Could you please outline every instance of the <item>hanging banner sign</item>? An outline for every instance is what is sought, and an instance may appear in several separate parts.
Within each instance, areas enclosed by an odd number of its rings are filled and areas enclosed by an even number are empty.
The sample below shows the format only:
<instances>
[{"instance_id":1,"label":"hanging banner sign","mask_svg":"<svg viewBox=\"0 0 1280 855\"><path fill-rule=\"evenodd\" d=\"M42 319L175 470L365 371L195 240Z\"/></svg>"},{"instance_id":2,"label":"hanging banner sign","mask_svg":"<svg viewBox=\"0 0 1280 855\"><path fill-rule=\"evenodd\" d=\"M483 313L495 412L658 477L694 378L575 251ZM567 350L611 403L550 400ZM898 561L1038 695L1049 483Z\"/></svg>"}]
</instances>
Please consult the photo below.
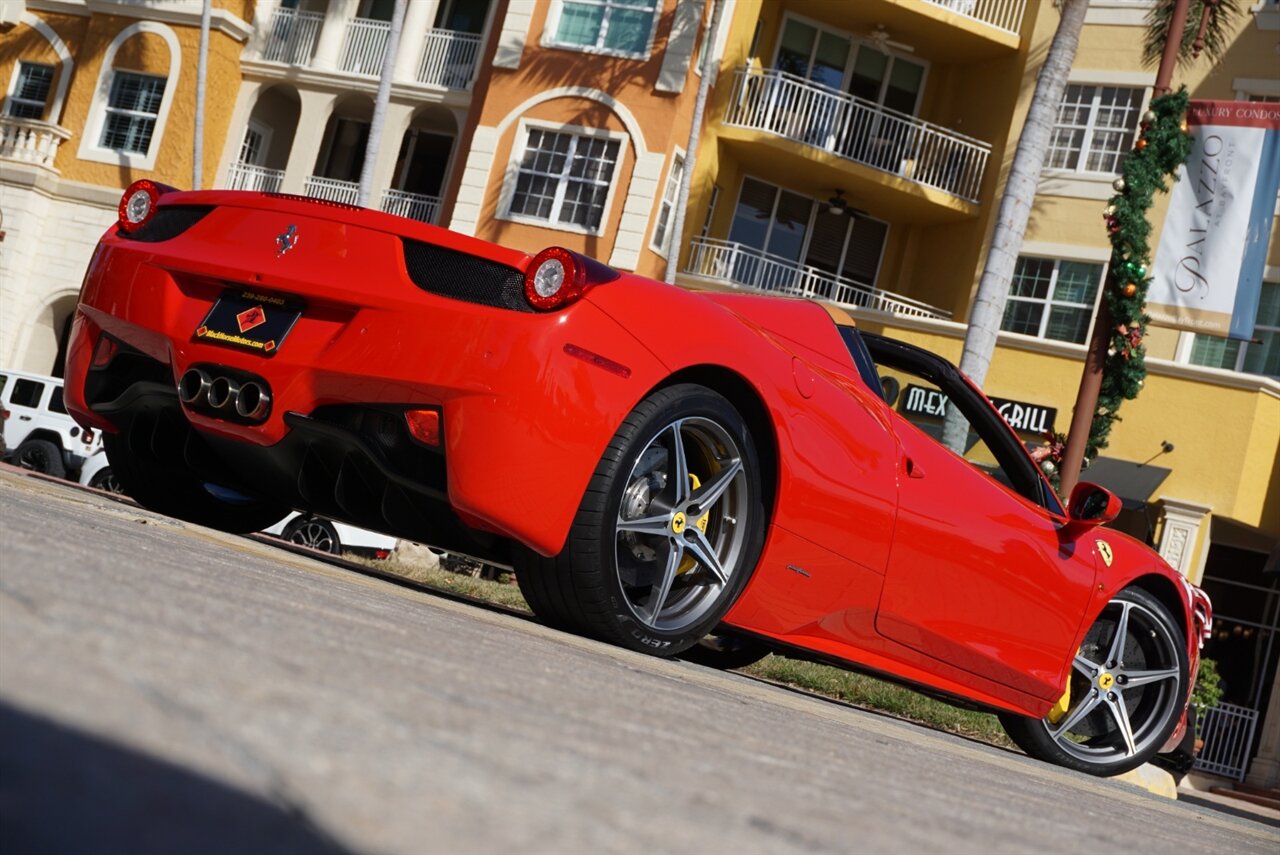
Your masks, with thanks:
<instances>
[{"instance_id":1,"label":"hanging banner sign","mask_svg":"<svg viewBox=\"0 0 1280 855\"><path fill-rule=\"evenodd\" d=\"M1146 307L1153 323L1218 336L1252 339L1268 244L1280 183L1280 103L1229 101L1191 101L1186 121L1194 141L1189 159L1179 171L1155 257Z\"/></svg>"}]
</instances>

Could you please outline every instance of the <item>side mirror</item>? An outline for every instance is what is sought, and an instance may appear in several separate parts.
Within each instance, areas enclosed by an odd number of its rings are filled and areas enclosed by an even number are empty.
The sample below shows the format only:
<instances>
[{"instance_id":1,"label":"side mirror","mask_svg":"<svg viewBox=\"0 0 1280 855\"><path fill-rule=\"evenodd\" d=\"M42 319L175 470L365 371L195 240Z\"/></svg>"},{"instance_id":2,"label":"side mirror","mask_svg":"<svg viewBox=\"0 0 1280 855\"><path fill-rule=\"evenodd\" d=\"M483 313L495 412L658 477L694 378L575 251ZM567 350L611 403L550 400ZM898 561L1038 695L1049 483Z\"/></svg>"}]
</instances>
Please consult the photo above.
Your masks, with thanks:
<instances>
[{"instance_id":1,"label":"side mirror","mask_svg":"<svg viewBox=\"0 0 1280 855\"><path fill-rule=\"evenodd\" d=\"M1068 502L1068 512L1069 520L1062 533L1069 538L1074 538L1096 526L1115 520L1122 508L1121 500L1117 496L1101 486L1087 482L1080 482L1074 487Z\"/></svg>"}]
</instances>

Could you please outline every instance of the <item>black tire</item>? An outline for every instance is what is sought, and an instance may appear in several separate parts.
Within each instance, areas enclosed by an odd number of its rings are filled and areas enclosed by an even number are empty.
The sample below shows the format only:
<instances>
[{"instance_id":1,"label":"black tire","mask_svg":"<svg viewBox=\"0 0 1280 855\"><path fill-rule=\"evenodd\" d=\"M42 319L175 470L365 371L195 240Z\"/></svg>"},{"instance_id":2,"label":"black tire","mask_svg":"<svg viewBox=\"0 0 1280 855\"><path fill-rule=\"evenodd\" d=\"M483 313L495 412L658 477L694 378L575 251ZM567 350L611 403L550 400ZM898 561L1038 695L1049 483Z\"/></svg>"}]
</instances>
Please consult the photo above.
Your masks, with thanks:
<instances>
[{"instance_id":1,"label":"black tire","mask_svg":"<svg viewBox=\"0 0 1280 855\"><path fill-rule=\"evenodd\" d=\"M1121 592L1105 607L1083 641L1072 668L1068 710L1037 719L1002 713L1001 724L1014 742L1033 757L1093 775L1106 776L1124 773L1151 760L1172 734L1184 712L1189 670L1184 633L1162 603L1141 588L1128 588ZM1124 639L1116 638L1123 627Z\"/></svg>"},{"instance_id":2,"label":"black tire","mask_svg":"<svg viewBox=\"0 0 1280 855\"><path fill-rule=\"evenodd\" d=\"M132 447L127 434L106 433L102 438L111 468L124 493L152 511L232 533L245 534L271 527L290 513L289 507L272 501L253 498L237 501L216 497L201 480L187 473L166 468L149 455L139 453Z\"/></svg>"},{"instance_id":3,"label":"black tire","mask_svg":"<svg viewBox=\"0 0 1280 855\"><path fill-rule=\"evenodd\" d=\"M621 425L594 472L562 552L552 559L523 552L517 555L516 578L532 610L546 622L652 655L673 656L695 644L716 626L744 588L759 558L766 526L759 461L752 438L740 415L724 397L702 386L682 384L657 391L642 401Z\"/></svg>"},{"instance_id":4,"label":"black tire","mask_svg":"<svg viewBox=\"0 0 1280 855\"><path fill-rule=\"evenodd\" d=\"M19 444L12 457L14 464L22 468L59 478L66 478L66 470L61 449L52 441L40 439L29 439Z\"/></svg>"},{"instance_id":5,"label":"black tire","mask_svg":"<svg viewBox=\"0 0 1280 855\"><path fill-rule=\"evenodd\" d=\"M106 466L92 477L88 486L97 489L116 494L123 494L123 489L110 466Z\"/></svg>"},{"instance_id":6,"label":"black tire","mask_svg":"<svg viewBox=\"0 0 1280 855\"><path fill-rule=\"evenodd\" d=\"M756 640L732 634L712 633L681 653L679 658L708 667L724 670L744 668L757 662L769 655L770 647Z\"/></svg>"},{"instance_id":7,"label":"black tire","mask_svg":"<svg viewBox=\"0 0 1280 855\"><path fill-rule=\"evenodd\" d=\"M340 556L343 548L338 532L331 522L323 518L317 517L300 516L287 525L281 536L286 541L320 551Z\"/></svg>"}]
</instances>

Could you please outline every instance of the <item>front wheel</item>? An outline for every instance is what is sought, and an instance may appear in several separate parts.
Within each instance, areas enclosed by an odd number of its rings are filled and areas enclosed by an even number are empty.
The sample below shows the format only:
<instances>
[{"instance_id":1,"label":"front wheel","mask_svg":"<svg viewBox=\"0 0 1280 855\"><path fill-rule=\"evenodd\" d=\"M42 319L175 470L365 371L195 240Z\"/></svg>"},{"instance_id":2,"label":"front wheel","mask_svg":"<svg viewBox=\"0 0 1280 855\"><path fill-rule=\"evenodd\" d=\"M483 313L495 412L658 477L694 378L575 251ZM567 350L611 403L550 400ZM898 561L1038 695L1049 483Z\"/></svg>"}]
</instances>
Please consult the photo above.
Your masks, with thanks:
<instances>
[{"instance_id":1,"label":"front wheel","mask_svg":"<svg viewBox=\"0 0 1280 855\"><path fill-rule=\"evenodd\" d=\"M1103 610L1082 643L1074 659L1067 694L1044 719L1032 719L1009 714L1001 715L1001 722L1011 739L1029 755L1089 774L1106 776L1124 773L1149 761L1169 738L1183 715L1188 683L1188 658L1182 633L1164 605L1142 589L1132 588L1120 592Z\"/></svg>"},{"instance_id":2,"label":"front wheel","mask_svg":"<svg viewBox=\"0 0 1280 855\"><path fill-rule=\"evenodd\" d=\"M562 554L550 560L522 552L517 565L517 579L535 613L553 625L573 629L643 652L670 657L693 645L710 632L741 593L760 555L765 527L760 465L753 440L737 410L720 394L701 386L682 384L657 391L641 402L622 424L593 474Z\"/></svg>"}]
</instances>

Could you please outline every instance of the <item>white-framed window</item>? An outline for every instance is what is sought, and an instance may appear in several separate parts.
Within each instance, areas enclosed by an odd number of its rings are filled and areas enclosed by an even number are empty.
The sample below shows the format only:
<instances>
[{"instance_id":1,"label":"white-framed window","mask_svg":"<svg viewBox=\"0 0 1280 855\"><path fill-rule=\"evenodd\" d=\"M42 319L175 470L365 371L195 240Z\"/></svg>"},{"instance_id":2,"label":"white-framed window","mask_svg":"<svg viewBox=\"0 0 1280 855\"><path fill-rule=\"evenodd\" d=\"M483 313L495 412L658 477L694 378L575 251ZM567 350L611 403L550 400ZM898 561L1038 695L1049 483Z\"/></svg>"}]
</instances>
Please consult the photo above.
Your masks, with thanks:
<instances>
[{"instance_id":1,"label":"white-framed window","mask_svg":"<svg viewBox=\"0 0 1280 855\"><path fill-rule=\"evenodd\" d=\"M1191 364L1275 377L1280 377L1280 281L1263 281L1255 324L1254 341L1248 342L1201 334L1185 334L1192 340L1185 360Z\"/></svg>"},{"instance_id":2,"label":"white-framed window","mask_svg":"<svg viewBox=\"0 0 1280 855\"><path fill-rule=\"evenodd\" d=\"M1086 341L1095 304L1104 273L1104 265L1100 263L1025 256L1020 256L1017 261L1001 326L1001 330L1032 336L1081 344Z\"/></svg>"},{"instance_id":3,"label":"white-framed window","mask_svg":"<svg viewBox=\"0 0 1280 855\"><path fill-rule=\"evenodd\" d=\"M176 33L166 24L145 19L125 27L114 37L105 50L77 155L80 159L144 170L155 169L167 120L179 82L182 54ZM119 49L129 40L148 33L162 40L167 50L167 66L156 67L150 61L145 69L115 68L115 60Z\"/></svg>"},{"instance_id":4,"label":"white-framed window","mask_svg":"<svg viewBox=\"0 0 1280 855\"><path fill-rule=\"evenodd\" d=\"M549 16L545 43L550 46L639 58L648 57L657 22L660 0L557 0Z\"/></svg>"},{"instance_id":5,"label":"white-framed window","mask_svg":"<svg viewBox=\"0 0 1280 855\"><path fill-rule=\"evenodd\" d=\"M1131 148L1135 138L1145 93L1141 87L1070 84L1066 90L1052 130L1046 168L1085 173L1114 173L1119 171L1124 156Z\"/></svg>"},{"instance_id":6,"label":"white-framed window","mask_svg":"<svg viewBox=\"0 0 1280 855\"><path fill-rule=\"evenodd\" d=\"M598 234L601 230L613 191L622 150L623 135L610 132L583 128L543 127L521 122L522 148L515 161L514 180L505 210L507 218L570 231Z\"/></svg>"},{"instance_id":7,"label":"white-framed window","mask_svg":"<svg viewBox=\"0 0 1280 855\"><path fill-rule=\"evenodd\" d=\"M10 117L43 120L54 76L54 66L46 64L19 61L17 73L12 76L11 89L6 99L4 114Z\"/></svg>"},{"instance_id":8,"label":"white-framed window","mask_svg":"<svg viewBox=\"0 0 1280 855\"><path fill-rule=\"evenodd\" d=\"M238 162L246 165L264 166L269 148L272 135L272 128L256 120L250 119L247 124Z\"/></svg>"},{"instance_id":9,"label":"white-framed window","mask_svg":"<svg viewBox=\"0 0 1280 855\"><path fill-rule=\"evenodd\" d=\"M130 153L146 154L150 148L167 81L164 77L128 71L118 70L113 73L99 144L101 148Z\"/></svg>"},{"instance_id":10,"label":"white-framed window","mask_svg":"<svg viewBox=\"0 0 1280 855\"><path fill-rule=\"evenodd\" d=\"M674 211L684 176L685 159L683 153L678 152L674 154L663 196L659 204L658 212L652 236L651 248L657 253L665 258L669 250L672 238L670 231Z\"/></svg>"}]
</instances>

